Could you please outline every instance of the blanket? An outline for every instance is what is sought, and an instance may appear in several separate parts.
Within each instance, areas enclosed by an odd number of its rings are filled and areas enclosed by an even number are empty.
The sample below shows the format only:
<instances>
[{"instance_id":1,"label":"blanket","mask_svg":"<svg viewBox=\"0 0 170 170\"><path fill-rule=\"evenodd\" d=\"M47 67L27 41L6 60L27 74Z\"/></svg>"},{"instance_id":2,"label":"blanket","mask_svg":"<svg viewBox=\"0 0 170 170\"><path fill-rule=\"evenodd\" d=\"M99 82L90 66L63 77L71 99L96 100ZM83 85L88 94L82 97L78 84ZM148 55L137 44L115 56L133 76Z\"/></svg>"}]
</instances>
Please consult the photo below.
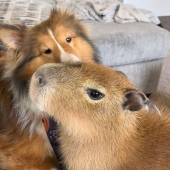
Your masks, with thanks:
<instances>
[{"instance_id":1,"label":"blanket","mask_svg":"<svg viewBox=\"0 0 170 170\"><path fill-rule=\"evenodd\" d=\"M143 22L152 23L157 25L160 24L160 21L156 15L150 11L144 9L140 9L136 8L132 5L124 4L117 0L104 0L106 1L98 0L83 0L85 1L79 0L64 0L66 1L60 0L55 0L56 6L59 8L65 8L70 10L74 12L75 16L80 19L87 19L100 21L105 22L109 22L114 21L118 23L124 23L139 22Z\"/></svg>"}]
</instances>

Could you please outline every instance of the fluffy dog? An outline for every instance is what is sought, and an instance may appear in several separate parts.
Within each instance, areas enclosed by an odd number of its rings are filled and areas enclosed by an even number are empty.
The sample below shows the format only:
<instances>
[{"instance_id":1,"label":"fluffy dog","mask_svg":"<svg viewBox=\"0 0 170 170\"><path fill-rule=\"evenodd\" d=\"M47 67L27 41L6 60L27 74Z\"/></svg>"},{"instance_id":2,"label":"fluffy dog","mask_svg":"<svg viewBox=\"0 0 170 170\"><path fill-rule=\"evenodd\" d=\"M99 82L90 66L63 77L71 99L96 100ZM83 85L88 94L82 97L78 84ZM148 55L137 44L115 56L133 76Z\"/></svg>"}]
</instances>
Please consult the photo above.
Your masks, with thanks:
<instances>
[{"instance_id":1,"label":"fluffy dog","mask_svg":"<svg viewBox=\"0 0 170 170\"><path fill-rule=\"evenodd\" d=\"M61 145L60 148L65 169L70 170L130 170L170 170L170 164L170 109L165 108L159 111L149 100L146 96L135 87L125 75L118 71L93 63L77 63L73 64L46 64L38 69L32 77L30 88L30 94L32 101L36 104L38 108L54 117L59 122L58 127Z\"/></svg>"},{"instance_id":2,"label":"fluffy dog","mask_svg":"<svg viewBox=\"0 0 170 170\"><path fill-rule=\"evenodd\" d=\"M49 143L41 118L42 112L31 101L28 95L28 91L30 79L35 70L40 66L46 63L55 63L69 61L79 61L83 60L88 61L97 61L96 52L95 48L88 38L86 28L71 14L65 11L58 11L53 9L49 18L45 21L31 28L21 25L0 25L0 39L8 48L7 52L1 52L0 61L0 78L1 76L0 85L0 169L20 170L35 169L48 170L57 167L51 146Z\"/></svg>"}]
</instances>

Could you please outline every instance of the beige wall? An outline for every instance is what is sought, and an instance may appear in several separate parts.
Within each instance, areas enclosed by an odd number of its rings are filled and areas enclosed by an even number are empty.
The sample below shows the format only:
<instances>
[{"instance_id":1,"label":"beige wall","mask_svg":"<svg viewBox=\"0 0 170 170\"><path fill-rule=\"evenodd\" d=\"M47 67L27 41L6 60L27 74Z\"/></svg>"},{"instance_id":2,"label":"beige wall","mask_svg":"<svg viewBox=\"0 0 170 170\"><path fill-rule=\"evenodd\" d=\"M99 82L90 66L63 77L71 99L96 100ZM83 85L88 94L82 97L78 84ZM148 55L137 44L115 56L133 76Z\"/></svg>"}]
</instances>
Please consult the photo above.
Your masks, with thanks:
<instances>
[{"instance_id":1,"label":"beige wall","mask_svg":"<svg viewBox=\"0 0 170 170\"><path fill-rule=\"evenodd\" d=\"M124 0L122 1L126 4L130 4L133 5L138 8L141 8L149 10L156 14L158 16L163 16L170 15L170 0Z\"/></svg>"}]
</instances>

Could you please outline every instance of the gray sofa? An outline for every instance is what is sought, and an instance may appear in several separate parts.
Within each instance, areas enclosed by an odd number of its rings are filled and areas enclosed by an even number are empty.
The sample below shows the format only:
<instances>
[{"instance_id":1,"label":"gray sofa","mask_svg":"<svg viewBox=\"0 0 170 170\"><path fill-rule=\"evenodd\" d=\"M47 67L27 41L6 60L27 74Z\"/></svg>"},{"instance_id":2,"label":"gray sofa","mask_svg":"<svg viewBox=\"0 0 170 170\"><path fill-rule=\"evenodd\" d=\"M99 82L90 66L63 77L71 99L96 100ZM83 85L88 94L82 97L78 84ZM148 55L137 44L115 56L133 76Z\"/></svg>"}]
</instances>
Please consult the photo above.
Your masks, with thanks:
<instances>
[{"instance_id":1,"label":"gray sofa","mask_svg":"<svg viewBox=\"0 0 170 170\"><path fill-rule=\"evenodd\" d=\"M120 24L113 22L105 23L96 21L88 20L82 21L87 25L90 30L90 37L96 46L99 50L99 54L101 57L101 62L105 65L119 70L125 73L141 90L147 94L153 93L157 87L162 67L163 59L170 56L170 32L156 25L147 23L136 23Z\"/></svg>"}]
</instances>

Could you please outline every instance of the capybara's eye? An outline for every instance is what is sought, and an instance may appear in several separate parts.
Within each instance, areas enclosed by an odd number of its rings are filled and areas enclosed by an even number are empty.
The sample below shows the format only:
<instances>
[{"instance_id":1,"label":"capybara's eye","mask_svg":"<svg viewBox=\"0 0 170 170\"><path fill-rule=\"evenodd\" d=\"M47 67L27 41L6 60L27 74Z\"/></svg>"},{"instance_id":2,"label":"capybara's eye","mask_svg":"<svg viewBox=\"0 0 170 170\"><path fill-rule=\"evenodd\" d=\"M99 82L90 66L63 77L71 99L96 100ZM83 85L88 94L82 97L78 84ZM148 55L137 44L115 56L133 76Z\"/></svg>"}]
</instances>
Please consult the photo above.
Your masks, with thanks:
<instances>
[{"instance_id":1,"label":"capybara's eye","mask_svg":"<svg viewBox=\"0 0 170 170\"><path fill-rule=\"evenodd\" d=\"M51 54L52 52L53 51L49 48L48 48L43 52L46 54Z\"/></svg>"},{"instance_id":2,"label":"capybara's eye","mask_svg":"<svg viewBox=\"0 0 170 170\"><path fill-rule=\"evenodd\" d=\"M72 38L68 37L67 39L66 37L66 40L69 44L71 42Z\"/></svg>"},{"instance_id":3,"label":"capybara's eye","mask_svg":"<svg viewBox=\"0 0 170 170\"><path fill-rule=\"evenodd\" d=\"M93 89L89 89L88 88L87 93L92 100L99 100L105 96L105 95L97 90Z\"/></svg>"}]
</instances>

